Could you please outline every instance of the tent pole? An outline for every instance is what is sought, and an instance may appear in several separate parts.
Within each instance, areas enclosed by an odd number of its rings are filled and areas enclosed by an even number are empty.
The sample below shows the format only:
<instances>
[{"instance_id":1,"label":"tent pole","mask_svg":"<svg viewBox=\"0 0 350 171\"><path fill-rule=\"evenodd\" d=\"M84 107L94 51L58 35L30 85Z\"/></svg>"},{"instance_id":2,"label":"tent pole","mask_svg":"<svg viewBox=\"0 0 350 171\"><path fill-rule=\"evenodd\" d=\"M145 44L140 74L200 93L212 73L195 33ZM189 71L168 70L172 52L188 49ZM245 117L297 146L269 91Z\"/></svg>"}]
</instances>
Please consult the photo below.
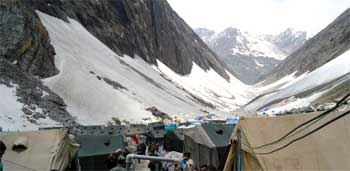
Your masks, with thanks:
<instances>
[{"instance_id":1,"label":"tent pole","mask_svg":"<svg viewBox=\"0 0 350 171\"><path fill-rule=\"evenodd\" d=\"M239 129L237 129L237 171L241 171L241 130Z\"/></svg>"}]
</instances>

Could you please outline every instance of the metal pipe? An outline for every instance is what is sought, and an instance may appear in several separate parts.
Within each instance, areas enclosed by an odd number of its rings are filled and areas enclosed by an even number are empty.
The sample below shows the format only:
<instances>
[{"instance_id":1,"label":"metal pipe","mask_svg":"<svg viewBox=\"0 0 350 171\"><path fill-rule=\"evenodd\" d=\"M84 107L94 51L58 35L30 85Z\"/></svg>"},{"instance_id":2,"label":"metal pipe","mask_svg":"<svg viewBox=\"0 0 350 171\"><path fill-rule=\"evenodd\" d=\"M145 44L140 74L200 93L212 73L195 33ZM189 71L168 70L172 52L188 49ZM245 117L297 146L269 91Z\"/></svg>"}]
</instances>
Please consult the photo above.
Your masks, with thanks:
<instances>
[{"instance_id":1,"label":"metal pipe","mask_svg":"<svg viewBox=\"0 0 350 171\"><path fill-rule=\"evenodd\" d=\"M237 171L241 171L241 154L242 156L241 151L241 130L239 129L237 129Z\"/></svg>"},{"instance_id":2,"label":"metal pipe","mask_svg":"<svg viewBox=\"0 0 350 171\"><path fill-rule=\"evenodd\" d=\"M126 169L129 171L130 167L130 164L131 166L133 160L135 159L146 160L152 160L168 162L179 162L183 159L170 158L162 157L152 156L140 155L132 154L128 154L126 158Z\"/></svg>"}]
</instances>

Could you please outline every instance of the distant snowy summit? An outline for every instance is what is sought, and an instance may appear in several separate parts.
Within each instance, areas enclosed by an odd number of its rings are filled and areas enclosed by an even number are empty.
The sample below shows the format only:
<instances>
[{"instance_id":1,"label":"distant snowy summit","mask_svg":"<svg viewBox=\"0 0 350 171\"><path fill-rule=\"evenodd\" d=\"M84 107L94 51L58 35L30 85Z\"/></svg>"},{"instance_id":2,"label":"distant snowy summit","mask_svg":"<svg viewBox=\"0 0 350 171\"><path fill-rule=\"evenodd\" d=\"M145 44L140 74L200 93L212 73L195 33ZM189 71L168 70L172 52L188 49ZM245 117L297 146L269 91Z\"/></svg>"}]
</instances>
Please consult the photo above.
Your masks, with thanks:
<instances>
[{"instance_id":1,"label":"distant snowy summit","mask_svg":"<svg viewBox=\"0 0 350 171\"><path fill-rule=\"evenodd\" d=\"M307 39L307 33L303 31L298 31L292 28L287 28L286 30L282 32L277 35L265 35L264 38L270 42L276 45L279 49L285 53L290 54L297 49L303 45Z\"/></svg>"},{"instance_id":2,"label":"distant snowy summit","mask_svg":"<svg viewBox=\"0 0 350 171\"><path fill-rule=\"evenodd\" d=\"M250 33L236 28L230 27L217 34L212 30L204 28L199 28L195 30L197 33L219 57L239 79L248 84L253 84L260 81L261 77L267 74L277 65L295 50L299 48L306 40L306 32L299 31L289 28L282 32L276 35L262 35Z\"/></svg>"}]
</instances>

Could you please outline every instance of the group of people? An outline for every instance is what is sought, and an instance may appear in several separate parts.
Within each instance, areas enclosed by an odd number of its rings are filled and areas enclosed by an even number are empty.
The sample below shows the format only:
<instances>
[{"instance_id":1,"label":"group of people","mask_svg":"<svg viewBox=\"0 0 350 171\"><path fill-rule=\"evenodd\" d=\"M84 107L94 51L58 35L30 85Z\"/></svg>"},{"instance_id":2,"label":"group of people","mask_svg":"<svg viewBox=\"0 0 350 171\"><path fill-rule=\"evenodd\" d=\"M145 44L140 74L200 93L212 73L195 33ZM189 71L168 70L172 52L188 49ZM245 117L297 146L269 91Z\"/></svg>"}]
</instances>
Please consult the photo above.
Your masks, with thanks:
<instances>
[{"instance_id":1,"label":"group of people","mask_svg":"<svg viewBox=\"0 0 350 171\"><path fill-rule=\"evenodd\" d=\"M180 165L181 165L179 169L177 170L182 171L209 171L209 167L206 165L201 165L199 168L195 167L194 161L191 158L191 154L189 153L184 153L183 155L183 159Z\"/></svg>"},{"instance_id":2,"label":"group of people","mask_svg":"<svg viewBox=\"0 0 350 171\"><path fill-rule=\"evenodd\" d=\"M126 171L126 158L127 154L125 151L124 153L122 149L117 149L114 153L110 154L106 159L105 163L107 167L108 170L113 171ZM174 166L174 170L179 171L209 171L208 166L206 165L202 165L199 169L195 167L194 163L191 157L190 153L185 153L184 152L182 161L179 163L175 163ZM151 171L169 171L169 168L166 166L160 161L159 161L154 160L149 162L148 167ZM148 155L151 156L163 156L161 151L163 150L161 148L158 143L153 146L148 147ZM0 171L3 171L2 157L6 150L6 146L1 140L0 143ZM139 143L137 153L141 155L145 155L146 154L147 146L143 143L141 143L140 145Z\"/></svg>"},{"instance_id":3,"label":"group of people","mask_svg":"<svg viewBox=\"0 0 350 171\"><path fill-rule=\"evenodd\" d=\"M195 167L194 161L191 158L191 154L187 152L183 154L183 156L182 161L178 163L173 163L172 166L173 164L172 170L177 171L209 171L208 166L206 165L202 165L199 169ZM150 161L149 165L148 163L148 168L152 171L169 171L171 170L168 166L170 165L163 165L163 163L159 161L153 160L155 161ZM165 157L162 149L159 145L159 144L154 145L156 146L151 146L148 151L148 155L153 156Z\"/></svg>"},{"instance_id":4,"label":"group of people","mask_svg":"<svg viewBox=\"0 0 350 171\"><path fill-rule=\"evenodd\" d=\"M117 149L114 153L109 155L106 160L105 163L107 167L108 170L113 171L126 171L126 156L127 154L120 149Z\"/></svg>"}]
</instances>

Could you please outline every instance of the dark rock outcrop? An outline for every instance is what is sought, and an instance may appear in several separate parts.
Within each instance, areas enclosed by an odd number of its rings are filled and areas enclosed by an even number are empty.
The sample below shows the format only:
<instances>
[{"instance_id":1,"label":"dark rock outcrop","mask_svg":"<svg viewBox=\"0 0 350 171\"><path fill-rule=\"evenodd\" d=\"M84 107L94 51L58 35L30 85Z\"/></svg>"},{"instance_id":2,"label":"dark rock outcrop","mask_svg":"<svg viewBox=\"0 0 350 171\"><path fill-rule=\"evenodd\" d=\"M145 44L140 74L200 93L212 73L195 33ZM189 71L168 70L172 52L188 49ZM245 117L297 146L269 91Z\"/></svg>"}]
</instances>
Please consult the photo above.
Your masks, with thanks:
<instances>
[{"instance_id":1,"label":"dark rock outcrop","mask_svg":"<svg viewBox=\"0 0 350 171\"><path fill-rule=\"evenodd\" d=\"M27 120L34 124L37 124L36 120L47 116L56 121L66 125L72 125L76 124L75 120L67 111L64 101L43 84L39 78L46 78L56 75L58 71L54 63L54 57L55 53L54 49L51 45L48 33L30 4L26 4L26 1L8 0L10 1L0 1L0 84L4 84L9 87L17 84L16 92L17 100L24 105L22 110ZM42 113L35 111L36 107L42 109Z\"/></svg>"},{"instance_id":2,"label":"dark rock outcrop","mask_svg":"<svg viewBox=\"0 0 350 171\"><path fill-rule=\"evenodd\" d=\"M54 58L55 52L53 48L50 44L48 33L33 10L32 10L27 6L16 0L10 1L0 1L0 57L3 57L10 62L12 62L23 71L42 78L49 77L59 73L54 64Z\"/></svg>"},{"instance_id":3,"label":"dark rock outcrop","mask_svg":"<svg viewBox=\"0 0 350 171\"><path fill-rule=\"evenodd\" d=\"M79 22L90 32L101 41L114 51L121 55L126 54L132 57L136 55L141 57L150 64L157 64L156 59L160 60L177 73L182 74L188 74L191 72L193 61L202 68L206 70L212 68L225 78L228 79L228 75L225 71L223 66L212 51L208 47L177 14L173 11L168 3L164 0L159 1L149 0L95 0L73 1L43 0L41 1L29 0L25 2L29 4L35 9L59 18L68 22L68 17L75 19Z\"/></svg>"},{"instance_id":4,"label":"dark rock outcrop","mask_svg":"<svg viewBox=\"0 0 350 171\"><path fill-rule=\"evenodd\" d=\"M42 119L45 115L51 118L51 119L63 124L64 125L72 125L76 124L75 119L67 112L65 103L61 98L51 91L48 87L44 86L40 80L32 76L25 73L19 68L15 65L10 63L7 59L0 57L0 84L3 84L9 87L16 85L16 96L18 97L18 101L24 105L22 110L25 115L33 115L31 116L26 116L28 120L34 121L32 117L37 120L39 115ZM42 113L35 112L36 106L41 109L42 109Z\"/></svg>"}]
</instances>

